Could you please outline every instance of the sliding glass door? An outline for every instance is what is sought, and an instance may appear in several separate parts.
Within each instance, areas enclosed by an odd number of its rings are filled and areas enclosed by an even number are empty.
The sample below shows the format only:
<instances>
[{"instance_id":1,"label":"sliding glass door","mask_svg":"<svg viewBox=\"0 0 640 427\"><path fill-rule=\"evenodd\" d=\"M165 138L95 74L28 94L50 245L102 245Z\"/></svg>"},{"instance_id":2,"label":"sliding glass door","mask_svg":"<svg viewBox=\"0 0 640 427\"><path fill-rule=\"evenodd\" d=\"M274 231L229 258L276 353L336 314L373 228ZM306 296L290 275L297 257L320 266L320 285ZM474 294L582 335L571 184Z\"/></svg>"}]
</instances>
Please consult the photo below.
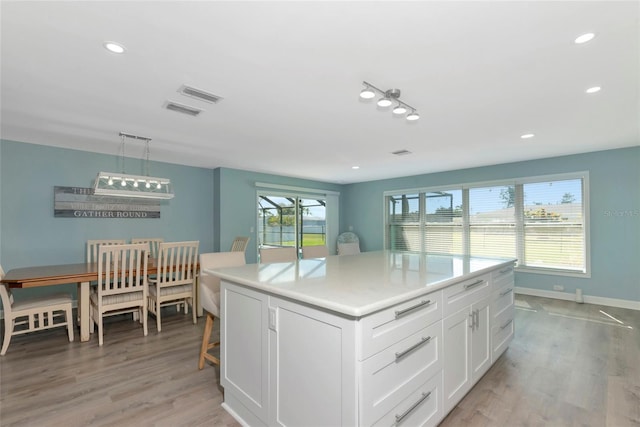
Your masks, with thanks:
<instances>
[{"instance_id":1,"label":"sliding glass door","mask_svg":"<svg viewBox=\"0 0 640 427\"><path fill-rule=\"evenodd\" d=\"M259 247L295 247L299 252L303 246L327 245L327 215L325 198L313 198L274 193L258 194L258 241Z\"/></svg>"}]
</instances>

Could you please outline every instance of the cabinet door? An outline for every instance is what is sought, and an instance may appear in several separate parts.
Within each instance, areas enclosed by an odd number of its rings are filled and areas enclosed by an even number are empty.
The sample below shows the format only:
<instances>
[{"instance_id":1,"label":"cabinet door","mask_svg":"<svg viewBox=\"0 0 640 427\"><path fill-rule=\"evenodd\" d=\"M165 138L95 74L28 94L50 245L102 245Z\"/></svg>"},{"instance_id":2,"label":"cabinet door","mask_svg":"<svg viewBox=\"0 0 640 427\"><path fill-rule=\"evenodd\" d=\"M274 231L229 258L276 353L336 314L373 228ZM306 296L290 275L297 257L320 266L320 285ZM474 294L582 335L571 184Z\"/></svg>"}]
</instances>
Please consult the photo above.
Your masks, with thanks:
<instances>
[{"instance_id":1,"label":"cabinet door","mask_svg":"<svg viewBox=\"0 0 640 427\"><path fill-rule=\"evenodd\" d=\"M444 382L444 394L443 398L444 404L444 414L448 413L455 405L467 392L471 386L470 358L471 354L470 343L473 324L469 307L463 309L447 317L443 321L443 328Z\"/></svg>"},{"instance_id":2,"label":"cabinet door","mask_svg":"<svg viewBox=\"0 0 640 427\"><path fill-rule=\"evenodd\" d=\"M356 351L355 320L345 318L282 299L269 297L270 324L269 342L270 354L270 393L273 403L269 425L288 426L301 426L311 424L322 426L357 425Z\"/></svg>"},{"instance_id":3,"label":"cabinet door","mask_svg":"<svg viewBox=\"0 0 640 427\"><path fill-rule=\"evenodd\" d=\"M487 297L471 305L471 310L472 316L475 316L475 321L472 329L471 340L471 360L472 382L474 383L488 370L491 365L491 346L490 342L491 326L491 319L489 307L491 298Z\"/></svg>"},{"instance_id":4,"label":"cabinet door","mask_svg":"<svg viewBox=\"0 0 640 427\"><path fill-rule=\"evenodd\" d=\"M249 289L223 281L221 287L221 384L225 390L223 406L230 409L248 423L252 425L267 424L269 407L268 380L268 326L267 296Z\"/></svg>"}]
</instances>

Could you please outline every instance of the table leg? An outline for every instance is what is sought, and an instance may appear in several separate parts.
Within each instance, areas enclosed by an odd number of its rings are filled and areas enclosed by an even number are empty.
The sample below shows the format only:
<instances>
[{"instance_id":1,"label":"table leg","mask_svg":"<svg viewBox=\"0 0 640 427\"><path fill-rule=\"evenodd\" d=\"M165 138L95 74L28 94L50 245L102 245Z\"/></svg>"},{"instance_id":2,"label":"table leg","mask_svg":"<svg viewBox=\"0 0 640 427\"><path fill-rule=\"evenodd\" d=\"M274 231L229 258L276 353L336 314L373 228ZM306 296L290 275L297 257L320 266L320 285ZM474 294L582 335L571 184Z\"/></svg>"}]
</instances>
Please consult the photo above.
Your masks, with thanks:
<instances>
[{"instance_id":1,"label":"table leg","mask_svg":"<svg viewBox=\"0 0 640 427\"><path fill-rule=\"evenodd\" d=\"M85 342L90 340L90 319L89 312L90 304L89 300L90 288L90 282L81 282L79 287L78 306L78 312L80 316L80 338L81 342Z\"/></svg>"}]
</instances>

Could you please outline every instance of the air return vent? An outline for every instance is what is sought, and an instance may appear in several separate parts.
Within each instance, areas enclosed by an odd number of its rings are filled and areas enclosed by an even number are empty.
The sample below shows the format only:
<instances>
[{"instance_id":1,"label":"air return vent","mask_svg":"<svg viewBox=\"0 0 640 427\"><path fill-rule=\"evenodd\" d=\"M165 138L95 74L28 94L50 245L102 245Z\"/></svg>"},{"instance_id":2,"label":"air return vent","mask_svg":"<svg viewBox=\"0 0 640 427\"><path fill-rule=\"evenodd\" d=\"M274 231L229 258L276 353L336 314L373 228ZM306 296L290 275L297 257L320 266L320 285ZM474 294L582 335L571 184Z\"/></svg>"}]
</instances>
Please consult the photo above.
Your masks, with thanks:
<instances>
[{"instance_id":1,"label":"air return vent","mask_svg":"<svg viewBox=\"0 0 640 427\"><path fill-rule=\"evenodd\" d=\"M405 149L401 149L403 150L398 150L391 153L392 154L399 156L411 154L411 152Z\"/></svg>"},{"instance_id":2,"label":"air return vent","mask_svg":"<svg viewBox=\"0 0 640 427\"><path fill-rule=\"evenodd\" d=\"M223 98L213 94L185 85L184 85L179 88L178 92L182 94L205 102L212 103L216 103L223 99Z\"/></svg>"},{"instance_id":3,"label":"air return vent","mask_svg":"<svg viewBox=\"0 0 640 427\"><path fill-rule=\"evenodd\" d=\"M181 104L171 101L167 101L165 104L165 108L169 110L185 114L192 116L198 116L203 110L194 107Z\"/></svg>"}]
</instances>

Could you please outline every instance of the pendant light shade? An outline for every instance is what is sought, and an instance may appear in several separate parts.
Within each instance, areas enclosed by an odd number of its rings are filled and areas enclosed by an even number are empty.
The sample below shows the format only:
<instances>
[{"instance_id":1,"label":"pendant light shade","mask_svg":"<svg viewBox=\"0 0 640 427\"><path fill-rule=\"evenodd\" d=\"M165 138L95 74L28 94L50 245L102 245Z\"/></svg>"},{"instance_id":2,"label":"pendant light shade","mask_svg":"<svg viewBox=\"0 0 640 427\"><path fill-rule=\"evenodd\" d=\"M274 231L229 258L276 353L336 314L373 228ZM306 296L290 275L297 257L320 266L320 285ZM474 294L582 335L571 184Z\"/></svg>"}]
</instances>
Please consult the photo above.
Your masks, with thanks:
<instances>
[{"instance_id":1,"label":"pendant light shade","mask_svg":"<svg viewBox=\"0 0 640 427\"><path fill-rule=\"evenodd\" d=\"M99 172L94 182L94 195L156 199L170 199L174 197L173 188L170 179L149 176L149 146L150 138L133 135L120 132L122 161L122 173L106 172ZM144 141L146 145L145 153L146 157L145 162L146 176L125 174L124 169L124 160L125 138L135 139Z\"/></svg>"}]
</instances>

